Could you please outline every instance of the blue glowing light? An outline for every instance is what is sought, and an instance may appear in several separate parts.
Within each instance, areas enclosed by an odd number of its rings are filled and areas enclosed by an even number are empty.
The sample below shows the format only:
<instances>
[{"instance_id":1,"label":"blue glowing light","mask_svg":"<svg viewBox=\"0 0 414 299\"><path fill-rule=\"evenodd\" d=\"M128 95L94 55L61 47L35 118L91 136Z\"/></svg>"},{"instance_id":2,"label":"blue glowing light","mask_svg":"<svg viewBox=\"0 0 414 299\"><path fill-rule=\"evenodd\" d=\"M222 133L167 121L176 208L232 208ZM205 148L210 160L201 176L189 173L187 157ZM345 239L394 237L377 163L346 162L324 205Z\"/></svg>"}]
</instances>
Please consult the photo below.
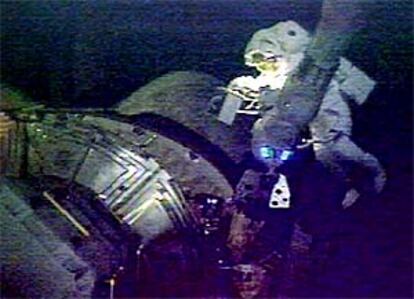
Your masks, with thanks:
<instances>
[{"instance_id":1,"label":"blue glowing light","mask_svg":"<svg viewBox=\"0 0 414 299\"><path fill-rule=\"evenodd\" d=\"M268 146L264 146L260 148L260 156L265 159L273 159L275 156L275 151L270 147Z\"/></svg>"},{"instance_id":2,"label":"blue glowing light","mask_svg":"<svg viewBox=\"0 0 414 299\"><path fill-rule=\"evenodd\" d=\"M280 160L285 161L289 159L293 154L293 152L292 151L284 150L283 150L280 156Z\"/></svg>"},{"instance_id":3,"label":"blue glowing light","mask_svg":"<svg viewBox=\"0 0 414 299\"><path fill-rule=\"evenodd\" d=\"M293 154L293 151L287 150L276 150L269 146L262 146L260 149L260 156L264 159L277 159L281 161L285 161L289 159Z\"/></svg>"}]
</instances>

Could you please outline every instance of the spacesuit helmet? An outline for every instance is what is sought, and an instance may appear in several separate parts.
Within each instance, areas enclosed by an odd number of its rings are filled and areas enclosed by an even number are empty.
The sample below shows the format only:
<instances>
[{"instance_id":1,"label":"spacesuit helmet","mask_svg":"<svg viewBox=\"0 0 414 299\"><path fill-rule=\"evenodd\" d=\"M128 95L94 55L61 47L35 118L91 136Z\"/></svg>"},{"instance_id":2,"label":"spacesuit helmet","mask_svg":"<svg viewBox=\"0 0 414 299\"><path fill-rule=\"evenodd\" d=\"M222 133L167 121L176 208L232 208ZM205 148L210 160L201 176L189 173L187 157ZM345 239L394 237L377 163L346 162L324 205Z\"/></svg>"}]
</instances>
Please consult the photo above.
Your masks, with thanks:
<instances>
[{"instance_id":1,"label":"spacesuit helmet","mask_svg":"<svg viewBox=\"0 0 414 299\"><path fill-rule=\"evenodd\" d=\"M275 71L279 68L281 63L287 63L292 65L291 67L285 66L288 71L296 66L301 59L306 48L309 44L311 39L307 31L294 21L286 21L284 22L280 22L269 28L262 29L253 34L245 49L245 64L248 66L256 67L260 72Z\"/></svg>"}]
</instances>

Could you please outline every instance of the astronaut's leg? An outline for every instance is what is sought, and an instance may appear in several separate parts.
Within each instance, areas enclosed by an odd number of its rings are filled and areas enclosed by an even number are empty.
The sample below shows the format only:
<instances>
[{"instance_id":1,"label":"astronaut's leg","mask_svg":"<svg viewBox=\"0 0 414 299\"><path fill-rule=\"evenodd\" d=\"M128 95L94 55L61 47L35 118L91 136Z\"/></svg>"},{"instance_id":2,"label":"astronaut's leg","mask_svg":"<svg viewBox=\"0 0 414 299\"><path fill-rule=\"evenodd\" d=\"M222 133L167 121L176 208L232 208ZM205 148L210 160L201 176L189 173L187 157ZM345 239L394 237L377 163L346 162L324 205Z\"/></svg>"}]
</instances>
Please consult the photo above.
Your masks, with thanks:
<instances>
[{"instance_id":1,"label":"astronaut's leg","mask_svg":"<svg viewBox=\"0 0 414 299\"><path fill-rule=\"evenodd\" d=\"M371 154L364 151L359 147L346 135L342 135L336 139L326 143L318 144L314 144L315 154L317 159L336 175L342 177L349 185L357 190L361 194L375 194L381 192L385 184L386 178L385 172L377 159ZM352 196L352 194L347 195Z\"/></svg>"},{"instance_id":2,"label":"astronaut's leg","mask_svg":"<svg viewBox=\"0 0 414 299\"><path fill-rule=\"evenodd\" d=\"M372 155L364 151L359 147L350 139L352 124L351 113L348 104L340 95L337 84L333 82L323 101L320 110L314 120L311 122L309 127L313 138L315 142L313 146L316 158L334 174L342 178L348 184L350 188L355 188L359 194L373 194L378 193L383 189L386 179L385 173L379 161ZM348 199L352 201L357 195L354 190L347 194Z\"/></svg>"}]
</instances>

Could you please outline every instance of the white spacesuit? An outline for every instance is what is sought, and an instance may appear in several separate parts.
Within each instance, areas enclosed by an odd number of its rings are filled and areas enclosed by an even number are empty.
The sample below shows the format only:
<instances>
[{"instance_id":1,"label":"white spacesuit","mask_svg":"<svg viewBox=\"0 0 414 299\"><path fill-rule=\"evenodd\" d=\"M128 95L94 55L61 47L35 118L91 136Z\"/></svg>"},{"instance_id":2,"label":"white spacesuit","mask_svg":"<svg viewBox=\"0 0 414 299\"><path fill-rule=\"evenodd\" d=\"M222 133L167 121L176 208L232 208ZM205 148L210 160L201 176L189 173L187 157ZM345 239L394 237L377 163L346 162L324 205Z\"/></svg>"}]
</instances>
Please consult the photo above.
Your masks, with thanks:
<instances>
[{"instance_id":1,"label":"white spacesuit","mask_svg":"<svg viewBox=\"0 0 414 299\"><path fill-rule=\"evenodd\" d=\"M350 206L361 193L377 193L382 190L386 180L384 171L375 157L359 148L356 144L351 141L352 121L349 101L354 101L357 105L363 104L376 83L346 59L341 58L339 67L334 76L322 101L319 111L308 126L312 137L296 147L313 146L316 158L332 172L340 177L348 184L350 189L343 203L344 207ZM267 92L273 92L281 90L292 71L296 69L304 57L304 53L311 40L310 34L294 21L278 22L272 27L255 32L245 49L245 65L257 68L259 73L258 77L248 76L238 77L231 81L226 89L228 93L219 116L220 120L228 124L232 124L234 117L238 114L245 114L263 116L268 108L278 99L274 96L266 97ZM352 176L357 168L368 175L363 179L353 180ZM260 118L256 121L255 126L260 126Z\"/></svg>"}]
</instances>

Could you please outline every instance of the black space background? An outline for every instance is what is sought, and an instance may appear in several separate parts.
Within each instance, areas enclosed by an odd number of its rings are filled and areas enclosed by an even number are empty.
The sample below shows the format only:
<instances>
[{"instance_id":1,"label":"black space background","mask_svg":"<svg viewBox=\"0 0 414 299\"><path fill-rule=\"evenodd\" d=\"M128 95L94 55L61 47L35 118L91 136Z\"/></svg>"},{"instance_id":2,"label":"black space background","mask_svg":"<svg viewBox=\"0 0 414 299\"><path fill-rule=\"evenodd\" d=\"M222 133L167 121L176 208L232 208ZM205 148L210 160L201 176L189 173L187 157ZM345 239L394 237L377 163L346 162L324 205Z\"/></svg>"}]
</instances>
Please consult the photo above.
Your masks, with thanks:
<instances>
[{"instance_id":1,"label":"black space background","mask_svg":"<svg viewBox=\"0 0 414 299\"><path fill-rule=\"evenodd\" d=\"M179 70L197 70L211 74L225 81L250 70L243 67L243 49L251 34L259 29L287 19L295 20L308 30L313 31L318 21L321 1L282 0L278 1L216 0L204 1L95 1L1 1L1 80L22 90L37 101L56 106L109 106L121 100L146 83L167 72ZM357 143L380 159L388 172L389 182L384 192L376 201L359 203L349 211L348 235L345 240L348 249L337 252L331 262L331 268L321 280L321 295L347 297L412 297L412 214L413 185L412 168L413 39L413 1L385 0L381 1L363 0L370 12L366 27L355 38L345 56L379 83L365 105L354 111L355 124L354 133Z\"/></svg>"}]
</instances>

